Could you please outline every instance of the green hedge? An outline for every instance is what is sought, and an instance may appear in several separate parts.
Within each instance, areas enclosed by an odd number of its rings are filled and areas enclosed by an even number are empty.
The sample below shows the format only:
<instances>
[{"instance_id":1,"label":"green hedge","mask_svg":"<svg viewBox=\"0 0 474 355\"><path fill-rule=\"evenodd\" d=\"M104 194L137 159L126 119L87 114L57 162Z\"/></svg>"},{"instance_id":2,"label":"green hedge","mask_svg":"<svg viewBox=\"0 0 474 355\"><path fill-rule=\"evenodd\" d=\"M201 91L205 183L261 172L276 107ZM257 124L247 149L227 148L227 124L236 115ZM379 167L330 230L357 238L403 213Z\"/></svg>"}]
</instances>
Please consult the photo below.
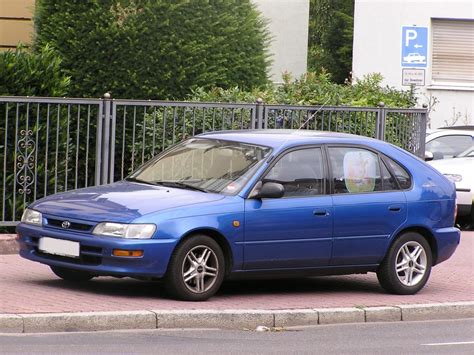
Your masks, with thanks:
<instances>
[{"instance_id":1,"label":"green hedge","mask_svg":"<svg viewBox=\"0 0 474 355\"><path fill-rule=\"evenodd\" d=\"M63 59L62 68L73 79L69 96L88 97L100 97L107 90L116 98L163 99L183 99L193 88L218 86L226 88L237 86L247 89L265 84L267 80L268 55L266 50L269 36L265 28L265 23L250 0L178 0L174 1L158 0L83 0L67 0L59 2L55 0L37 0L35 24L37 29L36 48L49 44L59 51Z\"/></svg>"}]
</instances>

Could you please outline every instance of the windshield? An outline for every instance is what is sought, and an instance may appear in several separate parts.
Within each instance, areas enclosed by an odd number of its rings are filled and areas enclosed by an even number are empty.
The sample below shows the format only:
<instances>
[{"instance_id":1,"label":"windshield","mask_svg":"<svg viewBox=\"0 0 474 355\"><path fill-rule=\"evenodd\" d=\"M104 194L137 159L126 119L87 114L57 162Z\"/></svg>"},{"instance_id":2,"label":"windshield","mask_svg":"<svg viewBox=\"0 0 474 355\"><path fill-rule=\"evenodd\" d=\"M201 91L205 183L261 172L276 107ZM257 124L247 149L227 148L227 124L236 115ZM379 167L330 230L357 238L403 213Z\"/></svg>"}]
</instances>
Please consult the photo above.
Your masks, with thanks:
<instances>
[{"instance_id":1,"label":"windshield","mask_svg":"<svg viewBox=\"0 0 474 355\"><path fill-rule=\"evenodd\" d=\"M467 149L456 156L457 157L474 157L474 142L473 145Z\"/></svg>"},{"instance_id":2,"label":"windshield","mask_svg":"<svg viewBox=\"0 0 474 355\"><path fill-rule=\"evenodd\" d=\"M185 188L207 192L212 192L230 195L237 194L271 151L271 148L235 142L211 139L194 138L186 141L158 156L130 176L127 180L180 188Z\"/></svg>"}]
</instances>

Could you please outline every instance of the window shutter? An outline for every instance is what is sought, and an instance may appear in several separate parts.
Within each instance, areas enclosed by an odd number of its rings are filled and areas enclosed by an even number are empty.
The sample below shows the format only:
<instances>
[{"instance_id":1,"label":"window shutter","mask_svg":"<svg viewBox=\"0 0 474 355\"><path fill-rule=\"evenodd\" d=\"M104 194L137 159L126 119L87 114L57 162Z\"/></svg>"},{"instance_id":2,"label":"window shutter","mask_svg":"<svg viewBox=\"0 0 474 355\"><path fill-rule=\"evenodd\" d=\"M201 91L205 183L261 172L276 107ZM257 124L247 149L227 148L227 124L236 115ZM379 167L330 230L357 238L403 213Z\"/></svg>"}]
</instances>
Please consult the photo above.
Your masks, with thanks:
<instances>
[{"instance_id":1,"label":"window shutter","mask_svg":"<svg viewBox=\"0 0 474 355\"><path fill-rule=\"evenodd\" d=\"M463 84L474 84L474 20L450 20L432 19L432 78L434 83L443 82L453 82Z\"/></svg>"}]
</instances>

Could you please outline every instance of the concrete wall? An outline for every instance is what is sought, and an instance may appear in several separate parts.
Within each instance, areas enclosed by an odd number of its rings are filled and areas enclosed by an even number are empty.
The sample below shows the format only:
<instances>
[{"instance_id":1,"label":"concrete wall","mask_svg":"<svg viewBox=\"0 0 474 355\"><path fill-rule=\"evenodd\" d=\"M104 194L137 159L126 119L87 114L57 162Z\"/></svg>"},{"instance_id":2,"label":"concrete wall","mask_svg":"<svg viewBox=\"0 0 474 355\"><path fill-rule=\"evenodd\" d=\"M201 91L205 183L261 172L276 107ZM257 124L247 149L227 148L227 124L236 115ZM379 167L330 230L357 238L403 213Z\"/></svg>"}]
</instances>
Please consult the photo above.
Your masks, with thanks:
<instances>
[{"instance_id":1,"label":"concrete wall","mask_svg":"<svg viewBox=\"0 0 474 355\"><path fill-rule=\"evenodd\" d=\"M474 85L433 85L431 78L431 18L460 19L474 19L474 0L412 0L355 0L354 32L353 69L353 76L357 78L370 73L377 72L383 75L385 84L399 88L408 89L408 86L402 86L401 49L402 35L402 26L409 26L428 27L428 61L425 73L425 86L418 87L419 105L426 103L431 95L439 101L430 114L432 129L440 126L451 125L455 121L456 125L474 124Z\"/></svg>"},{"instance_id":2,"label":"concrete wall","mask_svg":"<svg viewBox=\"0 0 474 355\"><path fill-rule=\"evenodd\" d=\"M271 49L273 63L270 69L271 80L278 83L282 82L282 73L286 71L291 72L294 77L298 77L307 71L308 30L309 18L309 0L253 0L262 14L269 22L268 27L272 36Z\"/></svg>"},{"instance_id":3,"label":"concrete wall","mask_svg":"<svg viewBox=\"0 0 474 355\"><path fill-rule=\"evenodd\" d=\"M18 44L20 42L27 44L31 43L31 36L33 29L32 17L34 9L35 0L0 0L0 50L6 50L15 48Z\"/></svg>"}]
</instances>

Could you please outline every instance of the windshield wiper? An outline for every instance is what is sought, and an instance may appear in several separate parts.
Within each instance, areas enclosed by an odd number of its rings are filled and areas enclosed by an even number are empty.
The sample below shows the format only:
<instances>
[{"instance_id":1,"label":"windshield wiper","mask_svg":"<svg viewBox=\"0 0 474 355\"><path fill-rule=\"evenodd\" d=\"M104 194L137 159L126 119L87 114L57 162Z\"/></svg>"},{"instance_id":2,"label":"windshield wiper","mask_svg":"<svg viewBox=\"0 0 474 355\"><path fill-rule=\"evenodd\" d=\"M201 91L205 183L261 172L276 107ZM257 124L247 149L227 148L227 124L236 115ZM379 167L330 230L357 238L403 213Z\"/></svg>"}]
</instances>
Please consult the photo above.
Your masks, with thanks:
<instances>
[{"instance_id":1,"label":"windshield wiper","mask_svg":"<svg viewBox=\"0 0 474 355\"><path fill-rule=\"evenodd\" d=\"M209 191L203 188L199 187L179 181L153 181L154 184L168 187L172 187L181 188L198 191L206 193L210 192Z\"/></svg>"},{"instance_id":2,"label":"windshield wiper","mask_svg":"<svg viewBox=\"0 0 474 355\"><path fill-rule=\"evenodd\" d=\"M157 184L154 182L143 180L132 177L128 177L124 179L127 181L141 183L145 184L152 185L156 186Z\"/></svg>"}]
</instances>

